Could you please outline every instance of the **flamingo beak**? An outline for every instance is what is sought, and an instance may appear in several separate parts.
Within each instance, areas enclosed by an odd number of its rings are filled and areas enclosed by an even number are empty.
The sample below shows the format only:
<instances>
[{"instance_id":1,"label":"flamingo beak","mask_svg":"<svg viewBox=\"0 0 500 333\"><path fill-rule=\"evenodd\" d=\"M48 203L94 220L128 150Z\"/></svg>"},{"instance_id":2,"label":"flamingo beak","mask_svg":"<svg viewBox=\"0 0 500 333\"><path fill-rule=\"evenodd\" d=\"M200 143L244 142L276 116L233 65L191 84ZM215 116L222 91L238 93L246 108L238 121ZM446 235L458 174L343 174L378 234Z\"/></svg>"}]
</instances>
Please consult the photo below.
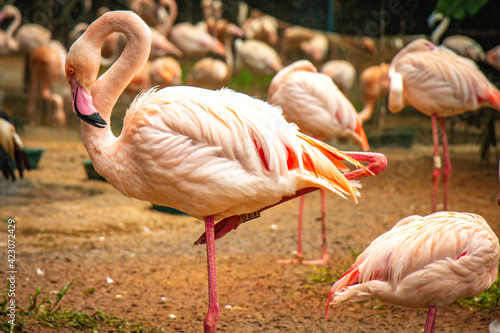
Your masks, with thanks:
<instances>
[{"instance_id":1,"label":"flamingo beak","mask_svg":"<svg viewBox=\"0 0 500 333\"><path fill-rule=\"evenodd\" d=\"M73 110L78 117L85 122L89 124L98 128L103 128L107 125L106 121L102 118L94 107L91 95L78 83L74 77L71 77L69 81L71 87L72 97L72 104Z\"/></svg>"}]
</instances>

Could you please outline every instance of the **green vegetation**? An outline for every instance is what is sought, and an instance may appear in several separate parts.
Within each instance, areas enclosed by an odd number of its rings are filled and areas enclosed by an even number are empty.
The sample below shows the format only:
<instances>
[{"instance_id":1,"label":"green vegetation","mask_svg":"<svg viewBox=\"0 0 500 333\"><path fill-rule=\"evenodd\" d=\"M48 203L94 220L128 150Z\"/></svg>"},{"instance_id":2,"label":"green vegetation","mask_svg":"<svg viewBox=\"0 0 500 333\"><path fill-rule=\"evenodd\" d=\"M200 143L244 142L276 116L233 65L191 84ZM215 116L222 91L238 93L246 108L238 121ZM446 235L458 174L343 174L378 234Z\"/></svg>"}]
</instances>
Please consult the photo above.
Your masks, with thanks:
<instances>
[{"instance_id":1,"label":"green vegetation","mask_svg":"<svg viewBox=\"0 0 500 333\"><path fill-rule=\"evenodd\" d=\"M72 281L56 294L54 301L49 294L43 298L40 296L43 288L39 287L34 294L28 297L29 305L25 310L16 305L16 315L15 326L10 325L7 321L0 322L0 327L3 331L11 333L16 332L29 332L29 327L36 325L46 326L54 329L61 328L71 328L81 332L124 332L143 333L160 331L162 327L153 327L147 323L134 323L97 311L90 315L82 312L74 312L70 307L63 310L59 304L63 297L72 285ZM7 305L10 303L6 293L0 293L0 295L3 299L0 303L0 316L6 316L8 312ZM94 293L94 287L84 292L86 295Z\"/></svg>"}]
</instances>

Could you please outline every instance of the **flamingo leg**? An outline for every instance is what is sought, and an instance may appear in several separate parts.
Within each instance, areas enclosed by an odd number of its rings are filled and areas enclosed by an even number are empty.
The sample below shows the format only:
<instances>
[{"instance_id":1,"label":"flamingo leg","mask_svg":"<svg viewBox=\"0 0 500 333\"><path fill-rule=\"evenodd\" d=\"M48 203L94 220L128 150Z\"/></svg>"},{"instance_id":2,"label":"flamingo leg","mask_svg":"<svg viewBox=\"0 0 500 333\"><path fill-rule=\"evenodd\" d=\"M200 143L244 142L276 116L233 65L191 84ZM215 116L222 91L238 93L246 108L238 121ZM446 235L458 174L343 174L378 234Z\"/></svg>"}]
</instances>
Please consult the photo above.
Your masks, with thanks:
<instances>
[{"instance_id":1,"label":"flamingo leg","mask_svg":"<svg viewBox=\"0 0 500 333\"><path fill-rule=\"evenodd\" d=\"M220 312L218 298L216 267L215 241L214 228L214 220L213 216L205 217L205 226L207 250L208 285L209 295L209 305L207 314L204 320L204 333L216 333L220 316Z\"/></svg>"},{"instance_id":2,"label":"flamingo leg","mask_svg":"<svg viewBox=\"0 0 500 333\"><path fill-rule=\"evenodd\" d=\"M424 330L424 333L434 333L435 329L435 325L436 315L437 310L436 306L432 306L430 307L429 308L427 318Z\"/></svg>"},{"instance_id":3,"label":"flamingo leg","mask_svg":"<svg viewBox=\"0 0 500 333\"><path fill-rule=\"evenodd\" d=\"M297 247L297 251L296 258L292 259L284 260L278 260L278 263L283 264L296 264L301 263L303 258L302 245L302 236L303 214L305 198L305 195L302 195L300 198L299 210L298 223Z\"/></svg>"},{"instance_id":4,"label":"flamingo leg","mask_svg":"<svg viewBox=\"0 0 500 333\"><path fill-rule=\"evenodd\" d=\"M431 201L431 211L432 213L436 212L436 204L438 188L441 171L441 160L439 150L439 137L437 127L437 117L434 113L432 116L431 114L432 127L432 131L434 151L434 162L433 181L433 185Z\"/></svg>"},{"instance_id":5,"label":"flamingo leg","mask_svg":"<svg viewBox=\"0 0 500 333\"><path fill-rule=\"evenodd\" d=\"M37 92L38 82L38 78L34 75L29 79L28 96L27 117L30 123L35 123L36 114Z\"/></svg>"},{"instance_id":6,"label":"flamingo leg","mask_svg":"<svg viewBox=\"0 0 500 333\"><path fill-rule=\"evenodd\" d=\"M449 156L449 152L447 138L445 122L444 118L440 116L440 121L442 137L443 152L444 158L443 181L444 181L443 198L443 210L449 210L447 209L449 182L451 175L451 164Z\"/></svg>"},{"instance_id":7,"label":"flamingo leg","mask_svg":"<svg viewBox=\"0 0 500 333\"><path fill-rule=\"evenodd\" d=\"M322 238L322 258L317 260L307 261L304 262L304 264L319 265L324 265L329 261L329 257L327 249L326 232L325 210L326 204L326 190L322 189L320 190L321 196L321 216Z\"/></svg>"}]
</instances>

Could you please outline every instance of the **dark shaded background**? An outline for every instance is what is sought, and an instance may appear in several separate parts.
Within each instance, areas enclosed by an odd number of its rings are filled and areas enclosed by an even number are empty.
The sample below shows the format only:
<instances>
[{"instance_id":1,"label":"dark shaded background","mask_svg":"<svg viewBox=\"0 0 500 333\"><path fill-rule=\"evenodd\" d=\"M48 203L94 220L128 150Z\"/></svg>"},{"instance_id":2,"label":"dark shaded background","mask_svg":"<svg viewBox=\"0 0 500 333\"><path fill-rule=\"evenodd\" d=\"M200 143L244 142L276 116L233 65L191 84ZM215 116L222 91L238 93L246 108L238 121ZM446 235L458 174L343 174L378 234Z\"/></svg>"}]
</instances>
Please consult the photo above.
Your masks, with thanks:
<instances>
[{"instance_id":1,"label":"dark shaded background","mask_svg":"<svg viewBox=\"0 0 500 333\"><path fill-rule=\"evenodd\" d=\"M297 24L316 29L329 30L340 33L378 37L382 34L388 35L405 34L424 34L429 35L432 30L427 24L427 18L435 7L437 1L413 0L406 1L398 0L353 0L349 1L331 0L292 0L288 1L268 0L247 0L249 5L289 23ZM67 32L77 23L83 21L89 22L93 20L97 9L101 6L106 6L113 10L118 9L126 9L126 0L93 0L92 7L88 13L84 11L84 0L0 0L0 4L11 3L19 7L23 13L25 22L34 22L46 26L53 31L55 37L62 40L66 38ZM486 50L500 43L500 22L498 18L500 11L500 0L490 0L475 16L466 18L460 21L453 20L444 36L455 34L463 34L476 39ZM187 21L196 22L202 19L199 0L178 0L179 9L178 22ZM239 0L223 0L224 6L224 16L234 22L237 14ZM5 29L6 21L0 27Z\"/></svg>"}]
</instances>

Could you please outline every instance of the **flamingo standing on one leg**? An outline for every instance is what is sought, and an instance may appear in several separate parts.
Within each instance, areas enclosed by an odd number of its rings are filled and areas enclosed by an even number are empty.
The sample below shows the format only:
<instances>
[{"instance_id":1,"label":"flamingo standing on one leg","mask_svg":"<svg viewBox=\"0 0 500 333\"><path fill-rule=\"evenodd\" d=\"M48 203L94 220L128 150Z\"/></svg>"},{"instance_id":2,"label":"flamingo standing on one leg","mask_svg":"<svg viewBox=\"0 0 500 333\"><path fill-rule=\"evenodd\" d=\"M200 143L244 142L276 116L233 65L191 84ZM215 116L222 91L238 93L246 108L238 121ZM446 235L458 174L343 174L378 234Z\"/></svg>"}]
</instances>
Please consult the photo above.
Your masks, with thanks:
<instances>
[{"instance_id":1,"label":"flamingo standing on one leg","mask_svg":"<svg viewBox=\"0 0 500 333\"><path fill-rule=\"evenodd\" d=\"M67 56L66 73L72 92L74 112L82 119L82 139L97 172L125 195L183 211L194 217L205 220L209 290L209 307L204 323L206 332L216 332L220 315L217 290L214 240L229 231L224 227L235 227L242 222L239 214L255 212L303 191L325 188L333 192L355 198L359 194L355 184L347 180L379 173L385 168L386 162L384 155L368 153L345 153L299 133L295 125L286 122L277 108L248 96L228 90L214 91L191 87L172 87L144 92L133 101L126 114L122 131L118 138L113 135L109 125L112 108L128 83L147 61L151 40L151 29L135 14L126 10L107 13L92 23L86 31L72 46ZM127 44L120 58L96 81L100 65L100 48L105 38L114 31L122 32L127 37ZM360 168L343 175L348 169L340 160L345 160ZM365 168L355 159L375 161ZM214 221L224 219L215 226Z\"/></svg>"},{"instance_id":2,"label":"flamingo standing on one leg","mask_svg":"<svg viewBox=\"0 0 500 333\"><path fill-rule=\"evenodd\" d=\"M437 306L446 305L458 299L472 296L482 292L489 288L497 278L500 248L498 238L483 218L475 214L451 212L439 212L424 217L418 216L410 216L400 221L390 230L378 237L359 255L351 268L333 285L328 297L328 302L334 304L348 300L362 300L374 296L385 302L412 308L429 307L424 333L434 332Z\"/></svg>"},{"instance_id":3,"label":"flamingo standing on one leg","mask_svg":"<svg viewBox=\"0 0 500 333\"><path fill-rule=\"evenodd\" d=\"M409 44L398 53L391 62L389 73L390 82L389 101L389 111L394 112L399 112L407 105L411 105L421 112L431 116L433 132L435 170L433 171L432 212L436 212L436 199L441 169L438 138L437 121L439 117L442 134L443 152L445 161L443 174L444 182L444 191L443 208L447 210L448 189L451 172L444 117L453 116L471 110L475 110L483 106L490 107L500 110L500 91L467 59L450 52L438 48L428 40L418 39Z\"/></svg>"},{"instance_id":4,"label":"flamingo standing on one leg","mask_svg":"<svg viewBox=\"0 0 500 333\"><path fill-rule=\"evenodd\" d=\"M269 88L268 97L269 103L281 106L283 114L287 121L297 124L303 133L314 136L322 140L326 140L336 137L347 137L357 143L364 151L368 151L369 147L368 141L355 108L336 86L329 77L318 72L312 63L307 60L299 60L281 70L272 80ZM329 258L327 251L325 216L325 201L326 191L322 190L321 195L322 253L322 259L304 262L308 264L326 264ZM282 261L284 263L295 263L302 262L302 227L303 209L305 196L301 196L299 208L297 259Z\"/></svg>"}]
</instances>

